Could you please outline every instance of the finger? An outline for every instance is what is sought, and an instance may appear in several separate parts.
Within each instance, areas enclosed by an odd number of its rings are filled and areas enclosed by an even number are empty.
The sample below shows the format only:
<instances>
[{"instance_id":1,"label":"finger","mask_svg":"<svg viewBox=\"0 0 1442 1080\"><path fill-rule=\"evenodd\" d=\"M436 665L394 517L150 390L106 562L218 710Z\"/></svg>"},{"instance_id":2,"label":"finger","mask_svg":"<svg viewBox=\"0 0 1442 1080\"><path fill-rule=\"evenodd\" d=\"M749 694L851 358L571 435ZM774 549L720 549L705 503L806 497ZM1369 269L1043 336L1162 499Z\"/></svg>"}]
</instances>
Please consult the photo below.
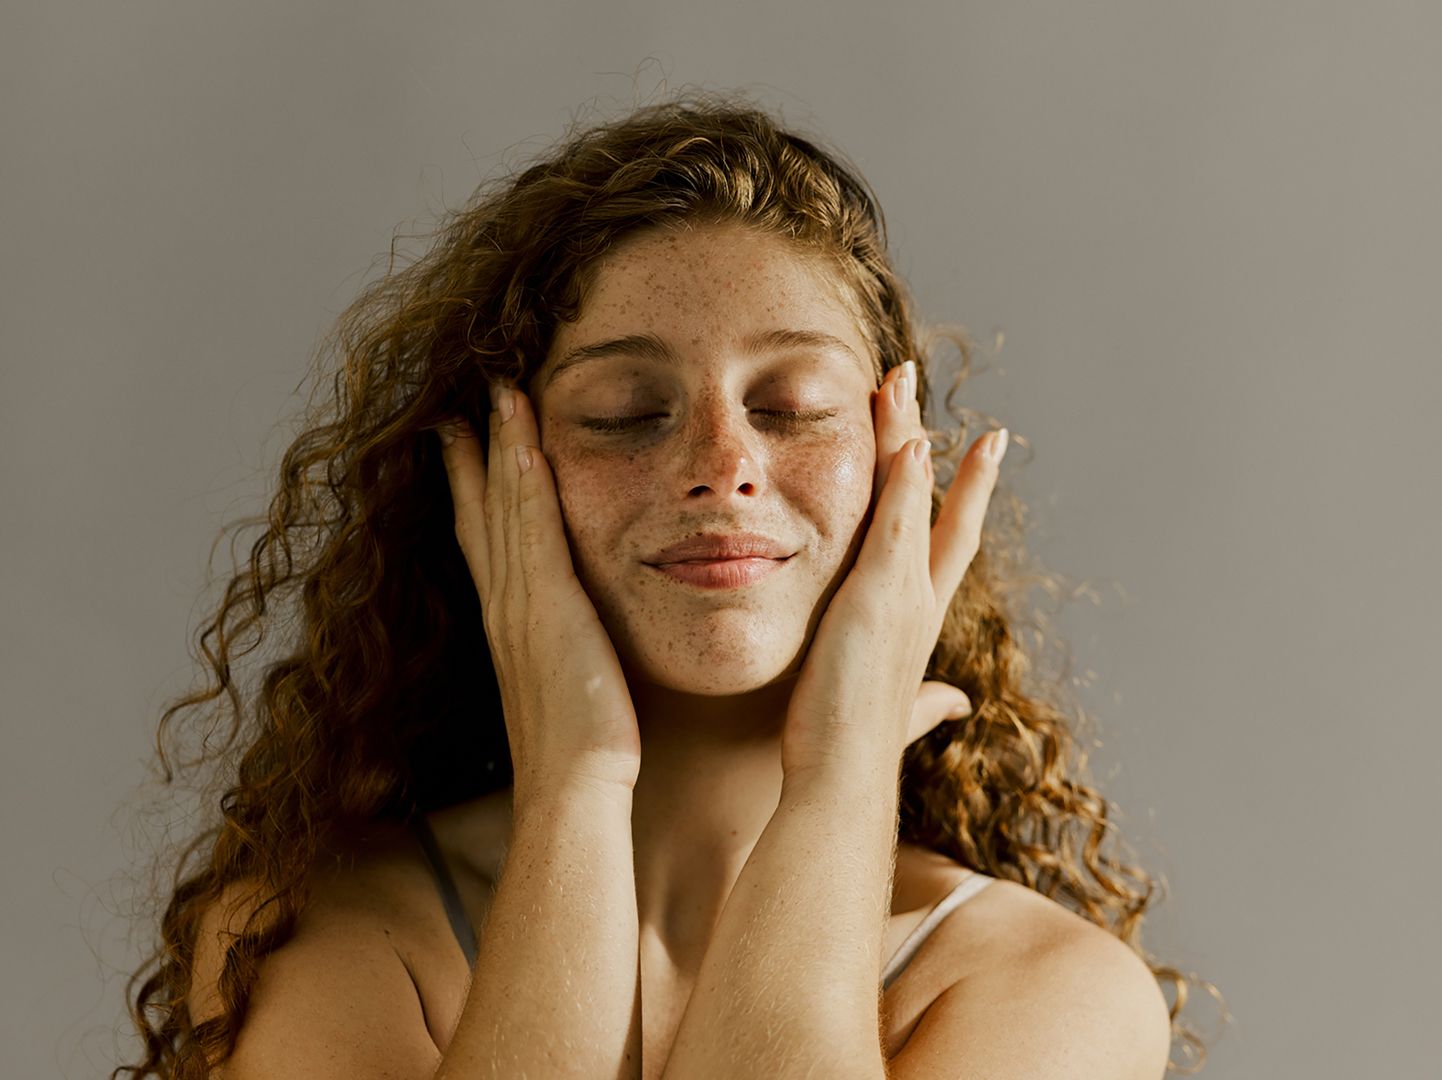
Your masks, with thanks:
<instances>
[{"instance_id":1,"label":"finger","mask_svg":"<svg viewBox=\"0 0 1442 1080\"><path fill-rule=\"evenodd\" d=\"M566 536L554 475L544 454L538 446L527 446L526 450L530 464L518 477L517 536L521 574L532 585L543 582L552 587L562 584L578 584Z\"/></svg>"},{"instance_id":2,"label":"finger","mask_svg":"<svg viewBox=\"0 0 1442 1080\"><path fill-rule=\"evenodd\" d=\"M538 423L529 397L514 386L501 390L500 452L505 459L504 468L508 481L506 530L509 563L528 580L536 580L549 564L543 560L547 557L554 558L556 539L564 546L564 534L551 474L538 486L535 478L530 476L541 456ZM554 514L543 505L548 485L552 489L549 497ZM543 535L552 529L558 534L554 537Z\"/></svg>"},{"instance_id":3,"label":"finger","mask_svg":"<svg viewBox=\"0 0 1442 1080\"><path fill-rule=\"evenodd\" d=\"M895 455L907 440L924 434L919 428L919 408L915 399L916 373L914 360L891 368L876 394L873 402L874 424L876 433L877 455L873 493L873 509L878 502Z\"/></svg>"},{"instance_id":4,"label":"finger","mask_svg":"<svg viewBox=\"0 0 1442 1080\"><path fill-rule=\"evenodd\" d=\"M458 417L452 419L448 426L453 438L450 442L442 435L442 455L453 504L457 539L482 599L489 590L489 559L485 510L486 477L478 440L468 422Z\"/></svg>"},{"instance_id":5,"label":"finger","mask_svg":"<svg viewBox=\"0 0 1442 1080\"><path fill-rule=\"evenodd\" d=\"M857 567L896 587L905 579L912 561L923 571L928 567L927 550L930 543L930 496L932 483L929 439L915 438L906 441L893 457L885 486L882 491L857 560Z\"/></svg>"},{"instance_id":6,"label":"finger","mask_svg":"<svg viewBox=\"0 0 1442 1080\"><path fill-rule=\"evenodd\" d=\"M930 563L933 587L939 606L945 610L980 546L983 523L1000 473L1000 462L1005 453L1008 437L1007 428L979 437L968 450L943 500L931 532ZM999 449L994 459L988 452L993 446Z\"/></svg>"},{"instance_id":7,"label":"finger","mask_svg":"<svg viewBox=\"0 0 1442 1080\"><path fill-rule=\"evenodd\" d=\"M500 416L496 406L497 384L490 387L492 407L488 415L486 514L488 527L490 580L493 590L499 592L505 587L507 556L504 504L505 500L505 478L503 455L500 445Z\"/></svg>"}]
</instances>

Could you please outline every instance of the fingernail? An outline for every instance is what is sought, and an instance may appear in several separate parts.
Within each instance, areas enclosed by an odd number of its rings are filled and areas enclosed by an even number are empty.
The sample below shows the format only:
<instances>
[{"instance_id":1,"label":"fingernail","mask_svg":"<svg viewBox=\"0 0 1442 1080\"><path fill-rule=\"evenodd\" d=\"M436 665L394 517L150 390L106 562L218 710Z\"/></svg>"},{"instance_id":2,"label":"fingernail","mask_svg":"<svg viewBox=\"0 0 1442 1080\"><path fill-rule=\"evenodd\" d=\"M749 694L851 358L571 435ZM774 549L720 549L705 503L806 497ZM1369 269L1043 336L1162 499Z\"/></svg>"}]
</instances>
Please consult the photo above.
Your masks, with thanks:
<instances>
[{"instance_id":1,"label":"fingernail","mask_svg":"<svg viewBox=\"0 0 1442 1080\"><path fill-rule=\"evenodd\" d=\"M442 423L436 429L439 438L443 446L450 446L455 440L457 436L457 431L456 426L452 423Z\"/></svg>"},{"instance_id":2,"label":"fingernail","mask_svg":"<svg viewBox=\"0 0 1442 1080\"><path fill-rule=\"evenodd\" d=\"M515 449L519 473L523 474L531 468L532 462L531 451L529 447L521 446L517 446Z\"/></svg>"},{"instance_id":3,"label":"fingernail","mask_svg":"<svg viewBox=\"0 0 1442 1080\"><path fill-rule=\"evenodd\" d=\"M901 369L893 385L893 403L900 408L904 408L915 399L915 362L908 360L901 365Z\"/></svg>"},{"instance_id":4,"label":"fingernail","mask_svg":"<svg viewBox=\"0 0 1442 1080\"><path fill-rule=\"evenodd\" d=\"M912 450L913 457L919 462L929 462L929 457L931 445L930 440L918 440L913 443Z\"/></svg>"},{"instance_id":5,"label":"fingernail","mask_svg":"<svg viewBox=\"0 0 1442 1080\"><path fill-rule=\"evenodd\" d=\"M985 453L987 460L993 465L999 465L1005 455L1009 442L1009 432L1007 428L1003 428L990 436Z\"/></svg>"},{"instance_id":6,"label":"fingernail","mask_svg":"<svg viewBox=\"0 0 1442 1080\"><path fill-rule=\"evenodd\" d=\"M497 400L501 423L505 423L513 416L515 409L514 393L509 388L503 388L498 391Z\"/></svg>"}]
</instances>

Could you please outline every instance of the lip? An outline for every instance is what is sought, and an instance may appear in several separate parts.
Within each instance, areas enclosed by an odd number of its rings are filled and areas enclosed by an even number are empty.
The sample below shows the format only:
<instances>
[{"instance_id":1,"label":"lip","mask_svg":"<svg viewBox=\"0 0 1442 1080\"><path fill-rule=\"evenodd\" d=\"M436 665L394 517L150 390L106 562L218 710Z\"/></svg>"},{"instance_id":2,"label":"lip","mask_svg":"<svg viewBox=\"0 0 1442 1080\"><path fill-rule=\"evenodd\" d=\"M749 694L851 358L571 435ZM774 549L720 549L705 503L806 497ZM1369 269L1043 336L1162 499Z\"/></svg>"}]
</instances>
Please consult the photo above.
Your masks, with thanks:
<instances>
[{"instance_id":1,"label":"lip","mask_svg":"<svg viewBox=\"0 0 1442 1080\"><path fill-rule=\"evenodd\" d=\"M770 537L755 533L704 533L671 545L645 560L650 565L658 566L677 563L758 558L774 560L789 558L795 550Z\"/></svg>"},{"instance_id":2,"label":"lip","mask_svg":"<svg viewBox=\"0 0 1442 1080\"><path fill-rule=\"evenodd\" d=\"M745 557L729 559L692 560L655 565L651 568L670 577L688 584L711 589L731 589L755 583L778 569L786 562L786 558Z\"/></svg>"}]
</instances>

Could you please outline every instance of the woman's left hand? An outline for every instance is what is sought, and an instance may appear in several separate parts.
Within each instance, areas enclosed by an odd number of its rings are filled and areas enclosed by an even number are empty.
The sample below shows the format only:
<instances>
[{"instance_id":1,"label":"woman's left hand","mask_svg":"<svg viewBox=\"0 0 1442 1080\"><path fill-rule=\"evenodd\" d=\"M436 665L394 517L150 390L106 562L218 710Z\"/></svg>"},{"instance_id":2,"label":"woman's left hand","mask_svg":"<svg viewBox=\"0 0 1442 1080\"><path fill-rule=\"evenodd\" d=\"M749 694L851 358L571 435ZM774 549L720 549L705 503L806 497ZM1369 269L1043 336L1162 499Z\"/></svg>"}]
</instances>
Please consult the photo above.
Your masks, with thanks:
<instances>
[{"instance_id":1,"label":"woman's left hand","mask_svg":"<svg viewBox=\"0 0 1442 1080\"><path fill-rule=\"evenodd\" d=\"M932 469L928 443L915 393L915 366L909 362L889 371L872 398L877 451L872 517L854 566L828 604L804 661L790 703L781 747L784 776L837 767L872 766L895 771L905 747L945 719L969 713L971 704L960 690L938 681L921 682L949 604L980 545L981 530L1005 449L1005 431L983 435L967 451L931 525ZM985 454L995 436L1000 446L996 462Z\"/></svg>"}]
</instances>

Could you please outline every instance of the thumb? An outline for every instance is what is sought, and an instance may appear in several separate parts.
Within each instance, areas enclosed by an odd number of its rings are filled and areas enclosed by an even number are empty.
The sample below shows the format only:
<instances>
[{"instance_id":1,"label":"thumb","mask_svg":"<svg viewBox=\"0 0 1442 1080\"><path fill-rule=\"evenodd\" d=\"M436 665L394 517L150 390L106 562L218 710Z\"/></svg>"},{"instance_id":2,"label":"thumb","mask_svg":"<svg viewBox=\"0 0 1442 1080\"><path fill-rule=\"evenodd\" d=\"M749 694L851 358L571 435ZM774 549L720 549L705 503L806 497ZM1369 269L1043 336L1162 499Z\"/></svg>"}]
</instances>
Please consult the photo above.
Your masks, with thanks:
<instances>
[{"instance_id":1,"label":"thumb","mask_svg":"<svg viewBox=\"0 0 1442 1080\"><path fill-rule=\"evenodd\" d=\"M937 680L927 680L922 683L913 707L907 738L908 745L930 732L944 720L959 719L972 713L971 702L965 693L948 683Z\"/></svg>"}]
</instances>

